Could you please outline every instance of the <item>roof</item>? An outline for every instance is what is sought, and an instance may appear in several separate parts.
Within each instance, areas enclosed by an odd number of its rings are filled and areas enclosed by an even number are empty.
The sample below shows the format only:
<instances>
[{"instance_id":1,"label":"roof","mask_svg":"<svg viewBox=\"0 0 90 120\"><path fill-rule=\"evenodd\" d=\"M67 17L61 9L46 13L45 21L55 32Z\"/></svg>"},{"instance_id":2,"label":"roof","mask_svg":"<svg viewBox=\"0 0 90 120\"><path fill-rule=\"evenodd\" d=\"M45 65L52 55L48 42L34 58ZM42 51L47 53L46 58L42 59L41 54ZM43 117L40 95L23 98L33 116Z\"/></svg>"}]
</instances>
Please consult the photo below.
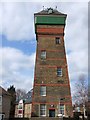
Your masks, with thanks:
<instances>
[{"instance_id":1,"label":"roof","mask_svg":"<svg viewBox=\"0 0 90 120\"><path fill-rule=\"evenodd\" d=\"M5 89L0 86L0 95L6 95L11 96L11 94L5 90Z\"/></svg>"},{"instance_id":2,"label":"roof","mask_svg":"<svg viewBox=\"0 0 90 120\"><path fill-rule=\"evenodd\" d=\"M32 96L30 99L30 97L26 99L23 98L21 99L20 100L23 100L25 104L33 103L32 102ZM18 101L17 100L15 104L19 104L19 100Z\"/></svg>"},{"instance_id":3,"label":"roof","mask_svg":"<svg viewBox=\"0 0 90 120\"><path fill-rule=\"evenodd\" d=\"M56 9L50 8L46 8L48 9L43 9L43 10L39 12L34 14L35 15L58 15L67 16L67 15L60 12Z\"/></svg>"},{"instance_id":4,"label":"roof","mask_svg":"<svg viewBox=\"0 0 90 120\"><path fill-rule=\"evenodd\" d=\"M18 104L21 99L25 102L23 103L31 103L32 101L32 95L33 89L32 89L27 93L26 94L26 95L22 97L18 98L20 99L17 98L16 100L16 104Z\"/></svg>"}]
</instances>

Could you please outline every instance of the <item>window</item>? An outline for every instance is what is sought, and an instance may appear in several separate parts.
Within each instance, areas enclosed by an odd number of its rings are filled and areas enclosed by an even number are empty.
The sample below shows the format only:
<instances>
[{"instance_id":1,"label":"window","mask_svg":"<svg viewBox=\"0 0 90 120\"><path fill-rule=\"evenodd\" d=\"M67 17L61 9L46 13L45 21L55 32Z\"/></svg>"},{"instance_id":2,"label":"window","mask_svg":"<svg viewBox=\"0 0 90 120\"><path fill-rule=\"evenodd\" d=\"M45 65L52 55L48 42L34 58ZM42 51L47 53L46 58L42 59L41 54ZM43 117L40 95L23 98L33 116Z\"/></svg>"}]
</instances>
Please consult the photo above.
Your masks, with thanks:
<instances>
[{"instance_id":1,"label":"window","mask_svg":"<svg viewBox=\"0 0 90 120\"><path fill-rule=\"evenodd\" d=\"M23 108L22 104L19 104L18 107L18 109L23 109Z\"/></svg>"},{"instance_id":2,"label":"window","mask_svg":"<svg viewBox=\"0 0 90 120\"><path fill-rule=\"evenodd\" d=\"M0 120L4 120L5 116L5 114L1 114L0 112Z\"/></svg>"},{"instance_id":3,"label":"window","mask_svg":"<svg viewBox=\"0 0 90 120\"><path fill-rule=\"evenodd\" d=\"M58 80L57 82L61 84L65 83L64 82L63 80Z\"/></svg>"},{"instance_id":4,"label":"window","mask_svg":"<svg viewBox=\"0 0 90 120\"><path fill-rule=\"evenodd\" d=\"M80 112L80 107L77 107L76 110L78 112Z\"/></svg>"},{"instance_id":5,"label":"window","mask_svg":"<svg viewBox=\"0 0 90 120\"><path fill-rule=\"evenodd\" d=\"M56 44L60 44L61 43L61 39L58 37L56 37Z\"/></svg>"},{"instance_id":6,"label":"window","mask_svg":"<svg viewBox=\"0 0 90 120\"><path fill-rule=\"evenodd\" d=\"M40 89L40 95L42 96L46 96L46 86L41 86Z\"/></svg>"},{"instance_id":7,"label":"window","mask_svg":"<svg viewBox=\"0 0 90 120\"><path fill-rule=\"evenodd\" d=\"M60 110L60 114L64 115L64 104L60 104L59 108L60 108L59 112Z\"/></svg>"},{"instance_id":8,"label":"window","mask_svg":"<svg viewBox=\"0 0 90 120\"><path fill-rule=\"evenodd\" d=\"M18 110L18 114L23 114L23 110Z\"/></svg>"},{"instance_id":9,"label":"window","mask_svg":"<svg viewBox=\"0 0 90 120\"><path fill-rule=\"evenodd\" d=\"M46 105L45 104L41 104L40 107L40 116L46 116Z\"/></svg>"},{"instance_id":10,"label":"window","mask_svg":"<svg viewBox=\"0 0 90 120\"><path fill-rule=\"evenodd\" d=\"M53 9L49 8L51 9L48 9L48 14L49 14L53 13Z\"/></svg>"},{"instance_id":11,"label":"window","mask_svg":"<svg viewBox=\"0 0 90 120\"><path fill-rule=\"evenodd\" d=\"M2 105L2 96L0 96L0 105Z\"/></svg>"},{"instance_id":12,"label":"window","mask_svg":"<svg viewBox=\"0 0 90 120\"><path fill-rule=\"evenodd\" d=\"M41 51L41 59L46 59L46 51L44 50L45 51Z\"/></svg>"},{"instance_id":13,"label":"window","mask_svg":"<svg viewBox=\"0 0 90 120\"><path fill-rule=\"evenodd\" d=\"M62 68L58 67L57 70L57 76L62 76Z\"/></svg>"}]
</instances>

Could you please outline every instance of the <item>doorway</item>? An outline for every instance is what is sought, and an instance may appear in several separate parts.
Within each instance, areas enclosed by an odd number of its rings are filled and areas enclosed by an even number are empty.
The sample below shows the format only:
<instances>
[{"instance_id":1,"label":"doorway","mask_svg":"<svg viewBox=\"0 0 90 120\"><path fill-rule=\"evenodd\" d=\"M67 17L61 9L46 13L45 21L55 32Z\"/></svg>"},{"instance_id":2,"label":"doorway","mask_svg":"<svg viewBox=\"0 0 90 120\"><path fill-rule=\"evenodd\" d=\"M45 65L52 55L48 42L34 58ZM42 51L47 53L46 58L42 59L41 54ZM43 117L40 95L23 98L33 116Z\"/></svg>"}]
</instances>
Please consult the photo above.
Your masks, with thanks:
<instances>
[{"instance_id":1,"label":"doorway","mask_svg":"<svg viewBox=\"0 0 90 120\"><path fill-rule=\"evenodd\" d=\"M49 117L55 117L55 109L49 109Z\"/></svg>"}]
</instances>

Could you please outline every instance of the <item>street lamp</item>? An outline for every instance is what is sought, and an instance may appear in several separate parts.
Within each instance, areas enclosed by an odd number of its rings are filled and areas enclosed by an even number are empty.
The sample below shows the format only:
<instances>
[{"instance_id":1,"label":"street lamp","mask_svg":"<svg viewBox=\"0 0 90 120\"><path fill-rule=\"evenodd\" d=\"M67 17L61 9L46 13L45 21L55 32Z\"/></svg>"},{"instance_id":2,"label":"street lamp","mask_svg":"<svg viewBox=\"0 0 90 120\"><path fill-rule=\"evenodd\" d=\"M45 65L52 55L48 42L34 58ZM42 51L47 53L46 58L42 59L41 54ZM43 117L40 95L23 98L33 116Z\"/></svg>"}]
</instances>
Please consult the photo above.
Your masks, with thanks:
<instances>
[{"instance_id":1,"label":"street lamp","mask_svg":"<svg viewBox=\"0 0 90 120\"><path fill-rule=\"evenodd\" d=\"M83 106L84 114L84 118L87 118L86 113L85 103Z\"/></svg>"}]
</instances>

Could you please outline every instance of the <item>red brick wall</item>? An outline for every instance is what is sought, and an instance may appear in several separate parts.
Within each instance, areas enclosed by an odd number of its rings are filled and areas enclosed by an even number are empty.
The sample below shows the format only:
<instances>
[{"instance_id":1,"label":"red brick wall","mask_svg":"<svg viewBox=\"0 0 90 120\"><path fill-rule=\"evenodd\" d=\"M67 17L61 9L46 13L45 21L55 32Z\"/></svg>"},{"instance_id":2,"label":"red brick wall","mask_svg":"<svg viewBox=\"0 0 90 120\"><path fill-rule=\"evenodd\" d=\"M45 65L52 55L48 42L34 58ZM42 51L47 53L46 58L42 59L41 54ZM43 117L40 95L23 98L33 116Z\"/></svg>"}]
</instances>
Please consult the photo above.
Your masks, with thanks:
<instances>
[{"instance_id":1,"label":"red brick wall","mask_svg":"<svg viewBox=\"0 0 90 120\"><path fill-rule=\"evenodd\" d=\"M70 116L72 116L72 103L70 90L70 86L69 81L68 72L65 49L64 42L64 26L60 26L41 25L37 25L37 31L36 29L37 38L36 63L35 69L34 84L34 89L32 103L32 112L34 112L38 117L39 115L39 107L41 103L45 103L47 106L47 111L46 115L48 118L49 113L49 109L51 104L54 104L55 111L57 117L58 111L59 100L60 98L64 98L66 99L61 101L65 106L65 115ZM47 89L46 90L46 96L44 97L40 96L40 87L41 85L45 85ZM45 60L41 60L40 56L42 50L46 50L46 58ZM57 67L61 67L62 69L62 76L60 77L57 76ZM56 44L55 39L56 37L60 37L61 41L61 43L60 44Z\"/></svg>"}]
</instances>

